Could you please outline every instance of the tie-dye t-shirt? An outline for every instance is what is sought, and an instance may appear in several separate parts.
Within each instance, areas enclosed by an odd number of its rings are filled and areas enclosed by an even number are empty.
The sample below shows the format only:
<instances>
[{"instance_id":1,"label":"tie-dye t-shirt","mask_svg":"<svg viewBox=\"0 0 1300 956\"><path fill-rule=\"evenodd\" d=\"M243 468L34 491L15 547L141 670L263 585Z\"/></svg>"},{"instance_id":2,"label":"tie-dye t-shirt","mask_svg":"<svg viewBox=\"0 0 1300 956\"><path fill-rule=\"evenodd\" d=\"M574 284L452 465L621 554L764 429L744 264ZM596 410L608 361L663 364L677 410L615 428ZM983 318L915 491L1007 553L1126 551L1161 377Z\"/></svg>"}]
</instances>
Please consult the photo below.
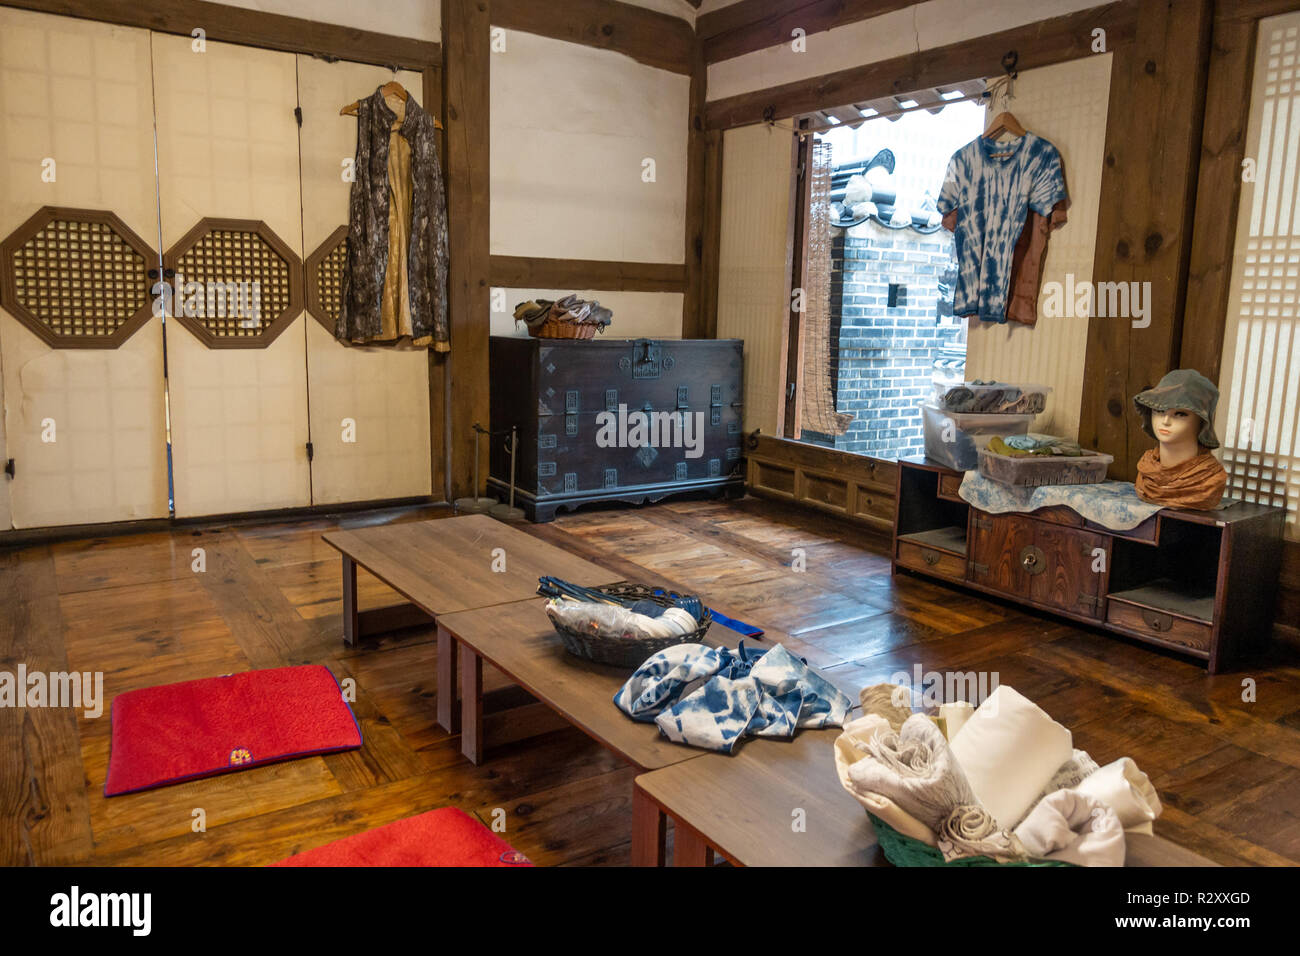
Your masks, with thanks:
<instances>
[{"instance_id":1,"label":"tie-dye t-shirt","mask_svg":"<svg viewBox=\"0 0 1300 956\"><path fill-rule=\"evenodd\" d=\"M957 212L954 230L955 250L958 262L958 279L954 297L954 315L977 315L981 320L1005 323L1014 253L1030 210L1050 219L1054 206L1068 198L1060 153L1052 143L1030 132L1013 142L1001 143L980 136L954 154L949 163L937 209L946 217Z\"/></svg>"}]
</instances>

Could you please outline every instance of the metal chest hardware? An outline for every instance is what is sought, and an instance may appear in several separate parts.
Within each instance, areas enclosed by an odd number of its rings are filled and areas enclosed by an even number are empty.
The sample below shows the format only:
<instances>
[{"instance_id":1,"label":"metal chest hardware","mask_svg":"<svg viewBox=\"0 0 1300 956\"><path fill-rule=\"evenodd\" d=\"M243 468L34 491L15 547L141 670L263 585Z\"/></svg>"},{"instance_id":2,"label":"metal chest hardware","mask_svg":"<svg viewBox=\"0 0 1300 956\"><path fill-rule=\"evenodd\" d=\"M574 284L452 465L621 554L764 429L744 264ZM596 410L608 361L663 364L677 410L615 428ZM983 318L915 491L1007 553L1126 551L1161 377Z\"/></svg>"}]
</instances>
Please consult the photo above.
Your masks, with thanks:
<instances>
[{"instance_id":1,"label":"metal chest hardware","mask_svg":"<svg viewBox=\"0 0 1300 956\"><path fill-rule=\"evenodd\" d=\"M634 379L655 379L661 376L661 346L657 343L647 340L640 340L633 344L633 356L631 362L632 374Z\"/></svg>"},{"instance_id":2,"label":"metal chest hardware","mask_svg":"<svg viewBox=\"0 0 1300 956\"><path fill-rule=\"evenodd\" d=\"M922 557L926 564L930 566L934 566L938 564L941 559L940 553L926 549L922 549Z\"/></svg>"},{"instance_id":3,"label":"metal chest hardware","mask_svg":"<svg viewBox=\"0 0 1300 956\"><path fill-rule=\"evenodd\" d=\"M1035 545L1027 545L1020 553L1020 563L1029 574L1034 575L1039 574L1048 569L1045 553Z\"/></svg>"},{"instance_id":4,"label":"metal chest hardware","mask_svg":"<svg viewBox=\"0 0 1300 956\"><path fill-rule=\"evenodd\" d=\"M972 527L976 530L991 531L993 526L992 520L978 517L972 517Z\"/></svg>"},{"instance_id":5,"label":"metal chest hardware","mask_svg":"<svg viewBox=\"0 0 1300 956\"><path fill-rule=\"evenodd\" d=\"M1142 611L1142 617L1145 624L1153 630L1159 632L1167 632L1173 627L1174 620L1171 615L1165 614L1152 610L1143 608Z\"/></svg>"},{"instance_id":6,"label":"metal chest hardware","mask_svg":"<svg viewBox=\"0 0 1300 956\"><path fill-rule=\"evenodd\" d=\"M565 494L574 493L578 490L578 478L577 473L565 473L563 481L564 483L564 490Z\"/></svg>"}]
</instances>

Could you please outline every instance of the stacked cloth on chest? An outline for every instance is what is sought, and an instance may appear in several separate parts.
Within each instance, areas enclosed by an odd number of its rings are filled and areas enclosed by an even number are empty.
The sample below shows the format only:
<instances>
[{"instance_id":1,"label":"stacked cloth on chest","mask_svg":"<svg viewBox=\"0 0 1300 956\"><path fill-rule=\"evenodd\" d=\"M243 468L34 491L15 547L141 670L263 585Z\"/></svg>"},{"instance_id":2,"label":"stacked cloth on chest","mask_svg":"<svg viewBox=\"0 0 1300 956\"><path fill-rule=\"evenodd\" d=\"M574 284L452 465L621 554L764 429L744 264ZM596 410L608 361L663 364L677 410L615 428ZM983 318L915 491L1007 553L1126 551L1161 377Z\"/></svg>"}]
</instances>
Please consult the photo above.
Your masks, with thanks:
<instances>
[{"instance_id":1,"label":"stacked cloth on chest","mask_svg":"<svg viewBox=\"0 0 1300 956\"><path fill-rule=\"evenodd\" d=\"M655 723L669 740L729 754L739 741L749 736L791 737L799 728L841 726L853 701L780 645L765 652L745 648L743 642L737 651L693 643L675 645L648 658L613 698L616 706L635 720Z\"/></svg>"},{"instance_id":2,"label":"stacked cloth on chest","mask_svg":"<svg viewBox=\"0 0 1300 956\"><path fill-rule=\"evenodd\" d=\"M951 738L947 741L933 717L914 713L899 725L881 704L880 686L863 690L865 715L847 724L835 745L835 762L842 785L873 815L899 833L941 850L946 860L980 855L1001 862L1041 859L1091 866L1122 866L1125 858L1125 829L1151 833L1151 821L1162 812L1159 799L1146 776L1126 757L1100 768L1085 751L1074 749L1070 732L1012 688L1001 686L961 722L945 716Z\"/></svg>"}]
</instances>

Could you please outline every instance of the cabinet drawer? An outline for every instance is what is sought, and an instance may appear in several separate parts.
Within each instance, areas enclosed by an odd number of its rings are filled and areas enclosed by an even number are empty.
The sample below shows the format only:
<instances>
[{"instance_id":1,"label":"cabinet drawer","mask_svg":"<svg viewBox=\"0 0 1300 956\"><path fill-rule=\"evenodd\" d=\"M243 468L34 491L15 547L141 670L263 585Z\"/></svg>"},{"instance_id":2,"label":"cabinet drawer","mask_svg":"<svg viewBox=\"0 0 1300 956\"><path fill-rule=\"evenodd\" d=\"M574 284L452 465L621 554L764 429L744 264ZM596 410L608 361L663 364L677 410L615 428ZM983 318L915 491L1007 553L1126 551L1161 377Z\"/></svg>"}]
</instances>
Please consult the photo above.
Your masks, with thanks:
<instances>
[{"instance_id":1,"label":"cabinet drawer","mask_svg":"<svg viewBox=\"0 0 1300 956\"><path fill-rule=\"evenodd\" d=\"M907 567L930 572L959 580L964 580L966 567L966 558L957 555L909 542L898 541L898 562Z\"/></svg>"},{"instance_id":2,"label":"cabinet drawer","mask_svg":"<svg viewBox=\"0 0 1300 956\"><path fill-rule=\"evenodd\" d=\"M1205 652L1209 652L1211 641L1211 626L1152 609L1112 599L1108 601L1107 623L1158 640L1187 647Z\"/></svg>"},{"instance_id":3,"label":"cabinet drawer","mask_svg":"<svg viewBox=\"0 0 1300 956\"><path fill-rule=\"evenodd\" d=\"M950 500L961 501L958 491L964 476L940 473L938 484L938 497Z\"/></svg>"}]
</instances>

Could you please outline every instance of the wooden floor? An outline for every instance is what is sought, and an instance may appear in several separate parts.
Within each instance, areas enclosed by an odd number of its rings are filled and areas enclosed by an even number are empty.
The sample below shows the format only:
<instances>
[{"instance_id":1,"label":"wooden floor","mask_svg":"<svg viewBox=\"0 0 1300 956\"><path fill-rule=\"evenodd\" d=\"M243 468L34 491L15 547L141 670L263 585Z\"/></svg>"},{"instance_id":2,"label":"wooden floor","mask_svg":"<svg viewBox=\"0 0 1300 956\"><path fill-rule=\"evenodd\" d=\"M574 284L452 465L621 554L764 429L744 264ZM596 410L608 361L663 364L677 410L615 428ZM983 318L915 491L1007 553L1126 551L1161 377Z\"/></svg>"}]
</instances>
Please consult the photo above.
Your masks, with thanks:
<instances>
[{"instance_id":1,"label":"wooden floor","mask_svg":"<svg viewBox=\"0 0 1300 956\"><path fill-rule=\"evenodd\" d=\"M620 864L629 856L631 771L574 729L504 747L477 769L460 756L458 739L437 730L434 712L435 650L432 629L412 630L347 651L341 642L340 559L319 537L332 527L446 516L433 508L284 524L193 530L62 543L0 554L0 670L104 671L106 698L134 688L286 664L324 663L340 678L355 677L365 746L357 752L303 759L109 800L102 795L111 739L107 704L99 720L55 709L0 709L0 864L265 864L317 844L440 806L457 805L491 821L494 809L506 810L507 838L540 865ZM1197 664L910 576L891 577L884 543L814 514L747 498L735 503L680 502L639 509L589 510L524 530L597 560L631 579L656 579L701 592L717 607L767 629L813 663L864 685L900 671L984 670L1026 694L1075 731L1075 742L1103 763L1128 754L1150 775L1167 807L1156 832L1224 864L1284 865L1300 861L1300 667L1288 659L1210 678ZM361 607L391 602L391 592L362 573ZM1256 703L1242 702L1244 679L1254 680ZM206 571L192 571L195 547L206 553ZM207 831L194 832L199 810Z\"/></svg>"}]
</instances>

